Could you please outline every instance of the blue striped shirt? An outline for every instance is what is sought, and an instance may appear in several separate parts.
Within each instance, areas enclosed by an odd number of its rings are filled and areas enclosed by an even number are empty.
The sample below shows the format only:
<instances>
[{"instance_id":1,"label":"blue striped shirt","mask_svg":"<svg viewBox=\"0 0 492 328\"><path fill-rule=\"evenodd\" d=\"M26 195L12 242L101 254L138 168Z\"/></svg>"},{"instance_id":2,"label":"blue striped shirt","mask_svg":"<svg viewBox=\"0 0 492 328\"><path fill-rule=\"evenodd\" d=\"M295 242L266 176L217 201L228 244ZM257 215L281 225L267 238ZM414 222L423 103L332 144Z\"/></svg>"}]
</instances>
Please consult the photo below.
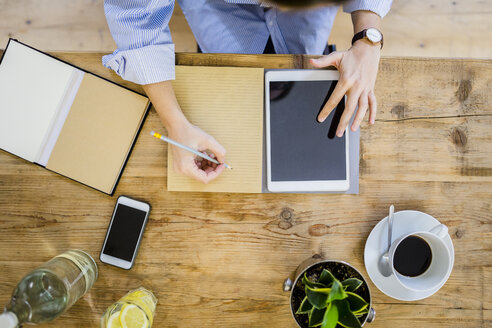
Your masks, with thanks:
<instances>
[{"instance_id":1,"label":"blue striped shirt","mask_svg":"<svg viewBox=\"0 0 492 328\"><path fill-rule=\"evenodd\" d=\"M276 52L280 54L322 54L325 47L339 6L326 6L321 8L298 11L282 11L276 8L260 5L260 0L178 0L178 1L199 45L203 52L262 54L270 35ZM148 84L175 79L174 68L175 63L174 46L168 24L174 8L174 0L105 0L104 8L109 27L118 48L114 53L103 57L103 65L112 69L124 79L139 84ZM344 11L369 10L384 18L390 8L392 0L352 0L344 4Z\"/></svg>"}]
</instances>

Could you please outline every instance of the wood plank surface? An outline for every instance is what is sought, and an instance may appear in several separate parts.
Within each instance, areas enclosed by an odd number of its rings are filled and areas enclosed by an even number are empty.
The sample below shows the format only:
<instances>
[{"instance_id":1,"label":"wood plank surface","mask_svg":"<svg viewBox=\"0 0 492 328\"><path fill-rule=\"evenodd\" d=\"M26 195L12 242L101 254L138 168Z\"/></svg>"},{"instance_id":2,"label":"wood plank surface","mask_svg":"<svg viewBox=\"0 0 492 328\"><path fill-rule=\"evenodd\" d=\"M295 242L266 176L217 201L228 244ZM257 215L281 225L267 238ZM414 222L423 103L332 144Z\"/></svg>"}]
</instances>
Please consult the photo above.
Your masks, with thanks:
<instances>
[{"instance_id":1,"label":"wood plank surface","mask_svg":"<svg viewBox=\"0 0 492 328\"><path fill-rule=\"evenodd\" d=\"M393 1L391 10L383 21L383 31L385 39L383 56L418 56L492 58L492 38L486 36L492 32L492 7L489 0L476 0L460 1L452 0L408 1ZM85 0L19 0L15 1L0 0L0 46L4 45L10 36L45 50L86 51L96 51L113 52L116 46L109 31L104 14L103 1ZM196 52L196 41L183 13L177 3L170 23L170 27L177 52ZM339 50L344 50L350 47L353 31L350 15L345 13L340 9L336 17L329 40L329 44L336 44Z\"/></svg>"},{"instance_id":2,"label":"wood plank surface","mask_svg":"<svg viewBox=\"0 0 492 328\"><path fill-rule=\"evenodd\" d=\"M2 48L10 36L36 47L47 50L88 51L100 51L111 52L116 49L116 45L111 35L104 13L104 1L86 0L20 0L14 1L0 0L0 44ZM190 28L177 1L169 25L176 51L187 52L196 52L196 42Z\"/></svg>"},{"instance_id":3,"label":"wood plank surface","mask_svg":"<svg viewBox=\"0 0 492 328\"><path fill-rule=\"evenodd\" d=\"M451 0L433 0L427 1L412 0L408 1L393 1L391 10L382 21L382 31L384 35L384 46L382 52L382 56L457 57L480 58L492 58L492 38L483 38L492 32L492 7L490 1L476 0L461 1ZM329 44L335 44L339 50L344 50L350 47L353 34L353 27L350 16L344 13L340 9L336 17L329 40Z\"/></svg>"},{"instance_id":4,"label":"wood plank surface","mask_svg":"<svg viewBox=\"0 0 492 328\"><path fill-rule=\"evenodd\" d=\"M395 58L382 58L376 90L380 111L375 126L362 125L361 137L360 195L317 194L222 194L166 192L166 165L167 147L146 136L151 129L162 128L154 109L150 112L114 196L107 196L1 151L0 156L0 270L0 304L5 304L16 283L29 271L58 253L71 248L84 249L97 259L117 196L127 195L151 202L152 210L135 267L128 272L98 262L100 276L93 289L68 312L46 327L96 327L104 310L128 290L143 285L154 290L159 300L154 327L295 327L289 311L288 293L282 291L282 281L294 272L300 262L315 253L350 262L368 278L363 262L364 242L376 223L387 214L388 205L395 204L396 210L411 209L429 213L448 226L455 249L455 266L450 279L442 289L432 297L417 302L401 302L386 296L370 283L377 316L371 327L491 327L492 323L492 297L490 292L492 236L491 214L492 206L492 61ZM176 63L190 65L218 65L274 68L307 68L307 58L300 56L239 56L195 54L177 54ZM120 83L121 79L100 64L100 53L55 53L56 56ZM123 82L134 90L142 91L139 86Z\"/></svg>"}]
</instances>

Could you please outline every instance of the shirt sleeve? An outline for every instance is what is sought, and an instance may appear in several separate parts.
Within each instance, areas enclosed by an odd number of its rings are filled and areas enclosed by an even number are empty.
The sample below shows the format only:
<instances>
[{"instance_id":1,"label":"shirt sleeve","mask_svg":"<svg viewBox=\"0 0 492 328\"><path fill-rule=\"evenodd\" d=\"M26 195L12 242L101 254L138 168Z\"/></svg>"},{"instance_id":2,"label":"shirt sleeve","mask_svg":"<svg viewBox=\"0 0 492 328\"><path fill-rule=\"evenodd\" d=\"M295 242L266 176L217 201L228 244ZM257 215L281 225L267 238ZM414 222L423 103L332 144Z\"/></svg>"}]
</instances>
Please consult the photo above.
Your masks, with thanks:
<instances>
[{"instance_id":1,"label":"shirt sleeve","mask_svg":"<svg viewBox=\"0 0 492 328\"><path fill-rule=\"evenodd\" d=\"M174 0L105 0L104 9L107 21L112 35L117 45L117 50L109 55L103 56L102 61L103 65L113 70L125 80L140 84L148 84L175 79L175 57L174 48L168 24L174 10Z\"/></svg>"},{"instance_id":2,"label":"shirt sleeve","mask_svg":"<svg viewBox=\"0 0 492 328\"><path fill-rule=\"evenodd\" d=\"M345 3L343 7L344 12L349 13L359 10L366 10L371 11L377 14L382 18L388 13L391 7L392 0L352 0Z\"/></svg>"}]
</instances>

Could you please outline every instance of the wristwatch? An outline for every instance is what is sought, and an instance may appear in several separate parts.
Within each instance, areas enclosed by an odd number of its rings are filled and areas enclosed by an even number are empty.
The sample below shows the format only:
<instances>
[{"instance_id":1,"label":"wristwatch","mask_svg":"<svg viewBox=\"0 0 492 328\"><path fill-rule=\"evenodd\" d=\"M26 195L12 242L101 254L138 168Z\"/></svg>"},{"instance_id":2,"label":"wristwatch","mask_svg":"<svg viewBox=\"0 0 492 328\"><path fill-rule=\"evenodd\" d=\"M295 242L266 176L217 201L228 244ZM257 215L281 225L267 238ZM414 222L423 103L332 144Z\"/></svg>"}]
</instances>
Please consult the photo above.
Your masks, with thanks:
<instances>
[{"instance_id":1,"label":"wristwatch","mask_svg":"<svg viewBox=\"0 0 492 328\"><path fill-rule=\"evenodd\" d=\"M382 49L383 45L383 36L382 34L378 29L374 28L369 28L363 30L359 32L354 35L352 41L352 45L358 40L365 38L370 42L374 44L380 43Z\"/></svg>"}]
</instances>

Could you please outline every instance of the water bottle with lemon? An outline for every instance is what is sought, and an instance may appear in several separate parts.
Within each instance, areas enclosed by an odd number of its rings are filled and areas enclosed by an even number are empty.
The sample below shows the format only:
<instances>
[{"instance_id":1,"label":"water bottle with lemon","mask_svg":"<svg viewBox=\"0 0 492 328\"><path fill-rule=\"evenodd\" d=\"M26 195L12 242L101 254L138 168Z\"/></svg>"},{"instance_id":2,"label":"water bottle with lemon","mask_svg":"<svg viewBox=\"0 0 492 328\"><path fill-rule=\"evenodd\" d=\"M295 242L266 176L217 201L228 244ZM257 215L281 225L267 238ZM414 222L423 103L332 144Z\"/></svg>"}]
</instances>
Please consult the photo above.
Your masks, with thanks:
<instances>
[{"instance_id":1,"label":"water bottle with lemon","mask_svg":"<svg viewBox=\"0 0 492 328\"><path fill-rule=\"evenodd\" d=\"M101 328L151 328L157 302L156 298L152 292L142 287L140 287L127 293L126 295L108 308L101 319Z\"/></svg>"}]
</instances>

